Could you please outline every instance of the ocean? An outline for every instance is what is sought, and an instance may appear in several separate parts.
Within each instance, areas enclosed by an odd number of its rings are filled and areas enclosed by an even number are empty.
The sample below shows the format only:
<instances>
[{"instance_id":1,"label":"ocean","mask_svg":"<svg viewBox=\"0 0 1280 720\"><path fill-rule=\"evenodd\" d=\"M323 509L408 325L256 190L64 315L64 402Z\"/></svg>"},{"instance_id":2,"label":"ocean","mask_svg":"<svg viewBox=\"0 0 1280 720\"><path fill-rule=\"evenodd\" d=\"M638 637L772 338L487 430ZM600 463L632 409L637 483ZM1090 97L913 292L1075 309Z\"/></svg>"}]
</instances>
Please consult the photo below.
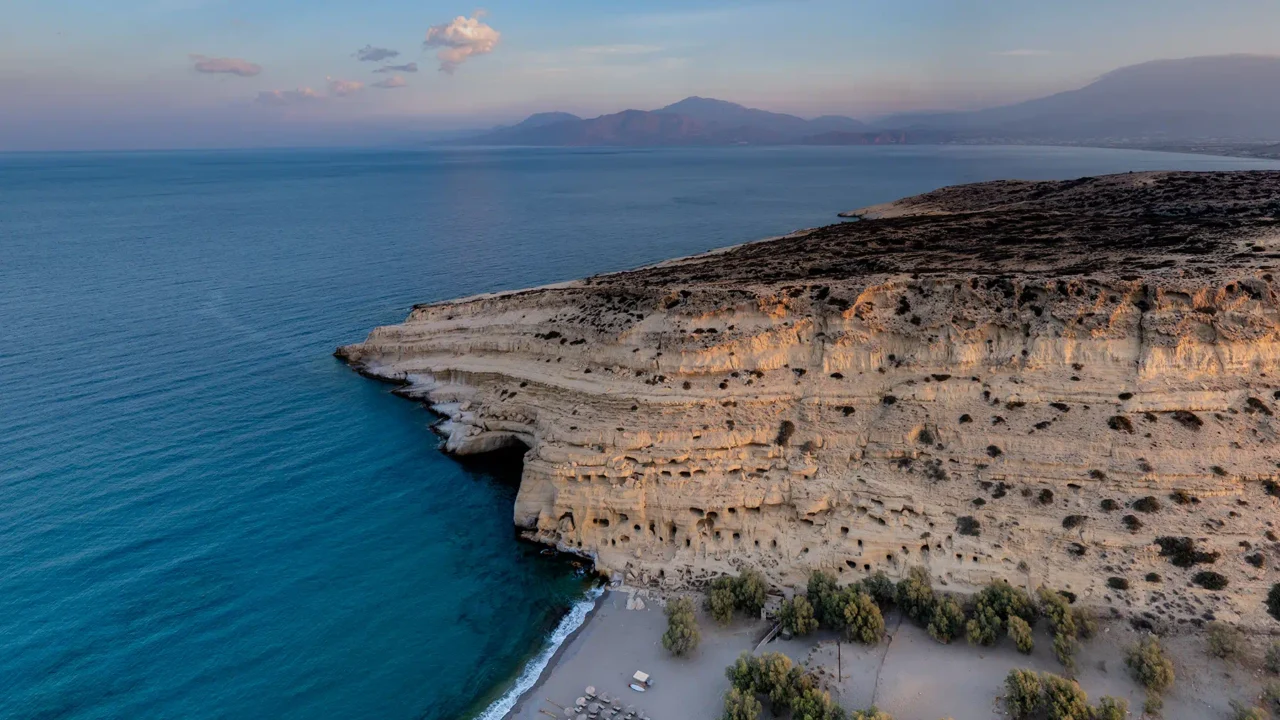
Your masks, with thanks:
<instances>
[{"instance_id":1,"label":"ocean","mask_svg":"<svg viewBox=\"0 0 1280 720\"><path fill-rule=\"evenodd\" d=\"M1280 163L1090 148L907 147L849 148L323 150L0 155L0 718L263 718L496 719L582 614L589 584L570 562L518 541L510 523L517 479L509 463L458 463L437 451L429 412L360 377L330 356L335 346L361 339L374 325L401 321L413 303L544 283L625 268L836 221L836 212L956 183L999 178L1049 179L1146 169L1280 168Z\"/></svg>"}]
</instances>

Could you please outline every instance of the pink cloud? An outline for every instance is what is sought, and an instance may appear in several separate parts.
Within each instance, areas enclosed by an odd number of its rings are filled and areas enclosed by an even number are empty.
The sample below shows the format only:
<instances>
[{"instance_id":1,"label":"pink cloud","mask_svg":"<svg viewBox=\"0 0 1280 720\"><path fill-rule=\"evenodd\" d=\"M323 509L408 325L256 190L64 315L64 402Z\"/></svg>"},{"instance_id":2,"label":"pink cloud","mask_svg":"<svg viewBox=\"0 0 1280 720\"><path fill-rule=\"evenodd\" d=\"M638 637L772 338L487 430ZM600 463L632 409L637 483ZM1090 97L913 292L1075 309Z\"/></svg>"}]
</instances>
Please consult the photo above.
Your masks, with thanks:
<instances>
[{"instance_id":1,"label":"pink cloud","mask_svg":"<svg viewBox=\"0 0 1280 720\"><path fill-rule=\"evenodd\" d=\"M459 16L449 23L432 26L428 29L424 46L438 48L437 58L440 62L439 70L451 74L464 62L472 56L491 53L499 43L501 35L498 31L481 21L482 13L478 11L471 18Z\"/></svg>"},{"instance_id":2,"label":"pink cloud","mask_svg":"<svg viewBox=\"0 0 1280 720\"><path fill-rule=\"evenodd\" d=\"M220 58L210 57L198 54L191 54L190 58L194 63L194 69L198 72L208 74L231 74L243 77L250 77L258 75L262 70L261 66L243 59L235 58Z\"/></svg>"},{"instance_id":3,"label":"pink cloud","mask_svg":"<svg viewBox=\"0 0 1280 720\"><path fill-rule=\"evenodd\" d=\"M372 83L372 87L387 89L401 88L407 86L406 80L401 76L396 75L376 83Z\"/></svg>"},{"instance_id":4,"label":"pink cloud","mask_svg":"<svg viewBox=\"0 0 1280 720\"><path fill-rule=\"evenodd\" d=\"M277 106L292 105L317 101L322 99L323 95L307 87L301 87L295 90L274 90L260 92L256 99L258 103Z\"/></svg>"},{"instance_id":5,"label":"pink cloud","mask_svg":"<svg viewBox=\"0 0 1280 720\"><path fill-rule=\"evenodd\" d=\"M364 83L359 81L344 80L330 77L327 80L328 95L335 97L345 97L359 92L364 89Z\"/></svg>"}]
</instances>

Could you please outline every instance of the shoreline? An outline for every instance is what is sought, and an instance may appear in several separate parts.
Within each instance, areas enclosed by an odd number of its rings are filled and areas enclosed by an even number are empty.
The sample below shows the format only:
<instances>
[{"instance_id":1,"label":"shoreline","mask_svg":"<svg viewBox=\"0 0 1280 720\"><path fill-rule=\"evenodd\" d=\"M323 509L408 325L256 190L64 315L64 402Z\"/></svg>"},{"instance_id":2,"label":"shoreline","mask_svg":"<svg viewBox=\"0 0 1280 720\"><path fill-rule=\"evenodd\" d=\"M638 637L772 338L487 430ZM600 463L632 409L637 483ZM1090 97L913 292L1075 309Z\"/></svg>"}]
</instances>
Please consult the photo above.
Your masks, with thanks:
<instances>
[{"instance_id":1,"label":"shoreline","mask_svg":"<svg viewBox=\"0 0 1280 720\"><path fill-rule=\"evenodd\" d=\"M568 649L598 616L598 612L603 604L615 590L604 587L593 600L592 605L581 622L567 635L558 644L539 672L536 681L529 687L514 697L512 706L501 715L490 718L483 712L475 720L511 720L524 710L529 698L543 688L560 663ZM514 687L503 699L515 691ZM596 592L595 588L590 592ZM526 664L526 670L530 665Z\"/></svg>"},{"instance_id":2,"label":"shoreline","mask_svg":"<svg viewBox=\"0 0 1280 720\"><path fill-rule=\"evenodd\" d=\"M608 592L606 588L594 587L562 616L538 653L525 662L509 689L476 715L473 720L505 720L512 717L522 709L525 698L540 687L561 656L574 639L592 620ZM557 640L555 636L563 630L566 622L575 622L575 615L580 615L572 629L565 633ZM538 664L537 675L531 680L527 679L530 673ZM591 603L590 607L583 606L589 599Z\"/></svg>"}]
</instances>

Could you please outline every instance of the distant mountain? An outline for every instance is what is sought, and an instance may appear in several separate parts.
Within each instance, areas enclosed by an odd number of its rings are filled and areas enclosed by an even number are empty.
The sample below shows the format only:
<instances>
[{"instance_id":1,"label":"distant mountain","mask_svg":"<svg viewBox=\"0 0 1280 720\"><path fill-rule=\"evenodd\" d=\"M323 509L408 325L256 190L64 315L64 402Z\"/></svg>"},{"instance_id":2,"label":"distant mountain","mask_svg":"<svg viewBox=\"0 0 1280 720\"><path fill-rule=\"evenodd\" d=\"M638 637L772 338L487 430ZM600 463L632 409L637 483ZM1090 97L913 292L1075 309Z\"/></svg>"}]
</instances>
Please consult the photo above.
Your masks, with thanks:
<instances>
[{"instance_id":1,"label":"distant mountain","mask_svg":"<svg viewBox=\"0 0 1280 720\"><path fill-rule=\"evenodd\" d=\"M478 144L576 146L605 145L675 145L790 144L806 142L811 138L830 133L850 133L866 130L865 124L851 118L839 116L824 116L811 121L792 115L770 112L710 98L691 97L654 111L628 110L585 120L567 113L538 113L513 126L498 128L470 140Z\"/></svg>"},{"instance_id":2,"label":"distant mountain","mask_svg":"<svg viewBox=\"0 0 1280 720\"><path fill-rule=\"evenodd\" d=\"M946 130L973 138L1038 140L1058 142L1137 140L1246 139L1251 140L1280 139L1280 57L1232 55L1156 61L1121 68L1106 74L1085 87L1013 105L966 113L918 113L889 116L874 123L877 127Z\"/></svg>"},{"instance_id":3,"label":"distant mountain","mask_svg":"<svg viewBox=\"0 0 1280 720\"><path fill-rule=\"evenodd\" d=\"M778 113L752 108L721 100L693 96L662 108L655 112L682 115L693 118L705 124L726 128L749 128L775 134L781 139L794 140L818 133L832 131L851 131L865 129L865 125L856 119L840 116L824 116L811 121L793 115Z\"/></svg>"}]
</instances>

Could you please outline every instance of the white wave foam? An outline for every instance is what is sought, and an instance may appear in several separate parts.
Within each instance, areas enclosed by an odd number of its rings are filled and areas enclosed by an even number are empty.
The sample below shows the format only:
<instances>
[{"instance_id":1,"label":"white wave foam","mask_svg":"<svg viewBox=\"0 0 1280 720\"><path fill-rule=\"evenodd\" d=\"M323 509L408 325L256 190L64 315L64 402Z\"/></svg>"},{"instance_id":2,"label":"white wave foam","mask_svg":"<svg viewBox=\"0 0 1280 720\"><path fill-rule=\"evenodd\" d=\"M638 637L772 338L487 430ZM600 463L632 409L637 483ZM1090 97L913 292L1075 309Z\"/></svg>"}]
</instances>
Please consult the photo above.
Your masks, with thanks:
<instances>
[{"instance_id":1,"label":"white wave foam","mask_svg":"<svg viewBox=\"0 0 1280 720\"><path fill-rule=\"evenodd\" d=\"M589 591L584 599L576 603L560 622L550 635L547 644L539 654L528 662L510 690L479 715L475 720L500 720L511 710L522 695L534 686L555 653L563 643L565 639L583 624L594 607L596 599L604 592L603 588L597 587Z\"/></svg>"}]
</instances>

